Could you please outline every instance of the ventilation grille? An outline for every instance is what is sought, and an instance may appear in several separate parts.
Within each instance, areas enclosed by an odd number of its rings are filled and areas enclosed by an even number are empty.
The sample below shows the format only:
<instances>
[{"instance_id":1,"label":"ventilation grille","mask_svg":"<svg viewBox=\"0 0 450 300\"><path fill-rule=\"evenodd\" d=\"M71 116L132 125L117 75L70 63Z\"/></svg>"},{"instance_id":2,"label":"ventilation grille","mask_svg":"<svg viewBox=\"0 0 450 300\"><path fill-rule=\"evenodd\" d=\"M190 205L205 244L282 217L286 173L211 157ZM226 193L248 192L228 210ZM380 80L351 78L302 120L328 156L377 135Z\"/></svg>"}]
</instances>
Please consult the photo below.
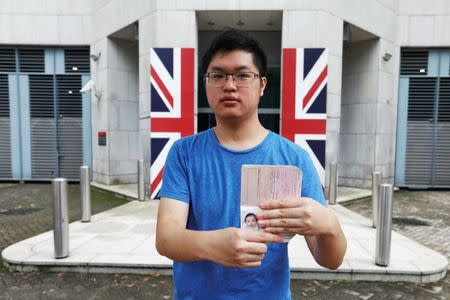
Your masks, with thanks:
<instances>
[{"instance_id":1,"label":"ventilation grille","mask_svg":"<svg viewBox=\"0 0 450 300\"><path fill-rule=\"evenodd\" d=\"M408 121L416 120L417 121L433 121L434 113L434 105L436 89L436 78L410 78L409 94L408 113Z\"/></svg>"},{"instance_id":2,"label":"ventilation grille","mask_svg":"<svg viewBox=\"0 0 450 300\"><path fill-rule=\"evenodd\" d=\"M410 78L408 112L406 151L405 170L405 183L412 185L423 185L427 186L432 184L432 176L434 133L435 120L434 119L434 106L436 91L436 78Z\"/></svg>"},{"instance_id":3,"label":"ventilation grille","mask_svg":"<svg viewBox=\"0 0 450 300\"><path fill-rule=\"evenodd\" d=\"M1 73L0 78L0 178L11 178L11 159L10 136L10 128L9 107L8 84L8 76Z\"/></svg>"},{"instance_id":4,"label":"ventilation grille","mask_svg":"<svg viewBox=\"0 0 450 300\"><path fill-rule=\"evenodd\" d=\"M434 124L424 121L408 121L407 129L408 135L407 134L405 169L405 183L413 185L432 185L433 143Z\"/></svg>"},{"instance_id":5,"label":"ventilation grille","mask_svg":"<svg viewBox=\"0 0 450 300\"><path fill-rule=\"evenodd\" d=\"M423 76L427 75L428 69L428 50L416 49L402 49L401 56L401 67L400 74L403 75L423 75Z\"/></svg>"},{"instance_id":6,"label":"ventilation grille","mask_svg":"<svg viewBox=\"0 0 450 300\"><path fill-rule=\"evenodd\" d=\"M59 164L59 176L71 179L79 179L79 169L83 164L83 156L82 125L82 121L81 117L63 117L58 119L58 152L60 156Z\"/></svg>"},{"instance_id":7,"label":"ventilation grille","mask_svg":"<svg viewBox=\"0 0 450 300\"><path fill-rule=\"evenodd\" d=\"M62 75L57 77L57 87L58 109L58 115L68 116L75 117L81 117L82 109L82 96L79 91L81 88L81 77L77 75L67 76Z\"/></svg>"},{"instance_id":8,"label":"ventilation grille","mask_svg":"<svg viewBox=\"0 0 450 300\"><path fill-rule=\"evenodd\" d=\"M437 135L435 153L435 185L442 186L450 186L450 78L440 78L439 99L438 124L437 125Z\"/></svg>"},{"instance_id":9,"label":"ventilation grille","mask_svg":"<svg viewBox=\"0 0 450 300\"><path fill-rule=\"evenodd\" d=\"M31 117L31 147L32 169L32 177L36 179L49 179L56 176L56 165L57 161L56 148L55 122L54 118Z\"/></svg>"},{"instance_id":10,"label":"ventilation grille","mask_svg":"<svg viewBox=\"0 0 450 300\"><path fill-rule=\"evenodd\" d=\"M438 122L450 122L450 78L441 78L440 80L439 95L439 105L438 118Z\"/></svg>"},{"instance_id":11,"label":"ventilation grille","mask_svg":"<svg viewBox=\"0 0 450 300\"><path fill-rule=\"evenodd\" d=\"M65 73L90 73L89 48L75 48L73 49L64 49L65 63Z\"/></svg>"},{"instance_id":12,"label":"ventilation grille","mask_svg":"<svg viewBox=\"0 0 450 300\"><path fill-rule=\"evenodd\" d=\"M54 97L53 76L49 75L29 75L30 95L30 109L31 117L45 117L50 118L54 116Z\"/></svg>"},{"instance_id":13,"label":"ventilation grille","mask_svg":"<svg viewBox=\"0 0 450 300\"><path fill-rule=\"evenodd\" d=\"M11 159L10 136L10 119L5 117L0 117L0 178L12 178L11 169Z\"/></svg>"},{"instance_id":14,"label":"ventilation grille","mask_svg":"<svg viewBox=\"0 0 450 300\"><path fill-rule=\"evenodd\" d=\"M57 78L58 114L58 152L60 156L59 164L59 176L71 179L79 179L79 168L83 163L82 117L82 96L79 91L81 88L81 75L59 75Z\"/></svg>"},{"instance_id":15,"label":"ventilation grille","mask_svg":"<svg viewBox=\"0 0 450 300\"><path fill-rule=\"evenodd\" d=\"M20 72L37 73L45 73L45 60L44 49L19 49L19 62Z\"/></svg>"},{"instance_id":16,"label":"ventilation grille","mask_svg":"<svg viewBox=\"0 0 450 300\"><path fill-rule=\"evenodd\" d=\"M450 126L450 122L441 122L443 123L438 123L436 144L435 155L435 177L434 184L438 186L450 186Z\"/></svg>"},{"instance_id":17,"label":"ventilation grille","mask_svg":"<svg viewBox=\"0 0 450 300\"><path fill-rule=\"evenodd\" d=\"M4 48L0 48L0 72L16 72L15 49Z\"/></svg>"},{"instance_id":18,"label":"ventilation grille","mask_svg":"<svg viewBox=\"0 0 450 300\"><path fill-rule=\"evenodd\" d=\"M9 96L8 79L8 75L4 74L0 74L0 117L8 117L9 119Z\"/></svg>"}]
</instances>

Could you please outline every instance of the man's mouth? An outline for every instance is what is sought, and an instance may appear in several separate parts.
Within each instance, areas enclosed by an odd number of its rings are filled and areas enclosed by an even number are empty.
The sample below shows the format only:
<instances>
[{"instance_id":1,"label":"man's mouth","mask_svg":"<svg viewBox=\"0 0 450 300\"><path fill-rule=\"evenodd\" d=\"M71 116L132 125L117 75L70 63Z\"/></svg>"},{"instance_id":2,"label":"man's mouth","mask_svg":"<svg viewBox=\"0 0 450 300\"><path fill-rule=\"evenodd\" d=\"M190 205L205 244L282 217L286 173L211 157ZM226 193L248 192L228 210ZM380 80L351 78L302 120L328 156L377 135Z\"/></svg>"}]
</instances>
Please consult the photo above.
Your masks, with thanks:
<instances>
[{"instance_id":1,"label":"man's mouth","mask_svg":"<svg viewBox=\"0 0 450 300\"><path fill-rule=\"evenodd\" d=\"M221 102L225 104L234 104L240 101L237 98L233 97L225 97L221 99Z\"/></svg>"}]
</instances>

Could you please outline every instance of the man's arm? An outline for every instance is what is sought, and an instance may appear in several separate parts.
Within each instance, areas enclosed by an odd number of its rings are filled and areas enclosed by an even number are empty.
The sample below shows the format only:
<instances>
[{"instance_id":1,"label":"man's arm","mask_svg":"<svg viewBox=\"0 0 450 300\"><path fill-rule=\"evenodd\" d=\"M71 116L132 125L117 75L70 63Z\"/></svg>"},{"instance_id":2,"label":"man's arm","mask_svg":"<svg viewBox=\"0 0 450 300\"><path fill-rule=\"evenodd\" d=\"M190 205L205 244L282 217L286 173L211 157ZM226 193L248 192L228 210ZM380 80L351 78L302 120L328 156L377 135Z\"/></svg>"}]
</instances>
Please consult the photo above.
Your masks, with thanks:
<instances>
[{"instance_id":1,"label":"man's arm","mask_svg":"<svg viewBox=\"0 0 450 300\"><path fill-rule=\"evenodd\" d=\"M156 246L157 250L160 254L168 257L173 260L180 261L192 261L204 259L203 248L197 246L202 244L206 234L197 234L188 230L185 230L189 211L189 205L183 202L166 198L162 198L159 205L156 230Z\"/></svg>"},{"instance_id":2,"label":"man's arm","mask_svg":"<svg viewBox=\"0 0 450 300\"><path fill-rule=\"evenodd\" d=\"M159 253L173 260L185 262L200 260L210 260L225 266L236 267L259 267L267 251L267 247L265 243L278 242L282 240L278 235L261 232L254 232L237 228L227 228L222 230L206 231L198 231L186 229L189 210L189 205L180 201L168 198L161 198L158 214L156 234L156 247Z\"/></svg>"},{"instance_id":3,"label":"man's arm","mask_svg":"<svg viewBox=\"0 0 450 300\"><path fill-rule=\"evenodd\" d=\"M347 248L347 242L337 218L333 212L328 208L323 207L327 210L324 214L322 218L327 219L329 224L328 227L329 232L312 236L304 235L308 246L317 263L326 268L335 270L341 265Z\"/></svg>"},{"instance_id":4,"label":"man's arm","mask_svg":"<svg viewBox=\"0 0 450 300\"><path fill-rule=\"evenodd\" d=\"M285 199L278 201L270 201L261 203L260 206L264 211L257 216L259 226L264 227L266 232L278 234L287 233L293 233L305 236L308 246L317 263L324 267L331 269L336 269L341 265L346 251L347 243L337 218L331 210L310 198L299 198Z\"/></svg>"}]
</instances>

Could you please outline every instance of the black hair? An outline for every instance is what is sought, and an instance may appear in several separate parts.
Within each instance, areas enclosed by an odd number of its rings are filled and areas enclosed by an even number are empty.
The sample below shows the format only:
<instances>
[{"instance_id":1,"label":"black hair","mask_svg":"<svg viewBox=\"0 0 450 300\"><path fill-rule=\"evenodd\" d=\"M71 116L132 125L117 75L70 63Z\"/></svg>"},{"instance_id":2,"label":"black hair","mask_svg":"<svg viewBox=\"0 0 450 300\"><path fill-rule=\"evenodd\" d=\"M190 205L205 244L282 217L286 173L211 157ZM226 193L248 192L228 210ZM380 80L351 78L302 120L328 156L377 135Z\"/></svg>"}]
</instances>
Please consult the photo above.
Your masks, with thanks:
<instances>
[{"instance_id":1,"label":"black hair","mask_svg":"<svg viewBox=\"0 0 450 300\"><path fill-rule=\"evenodd\" d=\"M256 219L257 219L255 214L253 213L249 213L245 216L244 221L245 222L247 218L247 217L252 216Z\"/></svg>"},{"instance_id":2,"label":"black hair","mask_svg":"<svg viewBox=\"0 0 450 300\"><path fill-rule=\"evenodd\" d=\"M243 50L252 54L253 58L253 62L258 69L260 76L265 77L267 70L267 57L263 50L255 39L242 31L235 29L229 29L224 31L215 38L208 49L205 53L202 59L202 74L206 74L209 65L214 56L219 53L226 53L235 50Z\"/></svg>"}]
</instances>

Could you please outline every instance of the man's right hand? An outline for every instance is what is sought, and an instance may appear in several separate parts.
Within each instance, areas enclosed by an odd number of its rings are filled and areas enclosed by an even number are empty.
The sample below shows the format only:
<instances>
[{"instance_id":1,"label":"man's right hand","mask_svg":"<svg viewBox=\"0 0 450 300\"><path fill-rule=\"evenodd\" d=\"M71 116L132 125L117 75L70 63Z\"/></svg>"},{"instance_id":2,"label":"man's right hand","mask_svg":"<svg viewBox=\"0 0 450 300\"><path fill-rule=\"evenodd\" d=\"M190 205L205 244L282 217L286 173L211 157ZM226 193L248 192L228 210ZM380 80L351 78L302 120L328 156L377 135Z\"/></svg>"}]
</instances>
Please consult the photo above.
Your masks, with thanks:
<instances>
[{"instance_id":1,"label":"man's right hand","mask_svg":"<svg viewBox=\"0 0 450 300\"><path fill-rule=\"evenodd\" d=\"M206 259L210 260L227 267L239 267L244 268L259 267L267 251L267 243L275 243L282 242L283 238L281 236L269 233L252 231L238 228L227 228L222 230L210 231L206 249Z\"/></svg>"}]
</instances>

